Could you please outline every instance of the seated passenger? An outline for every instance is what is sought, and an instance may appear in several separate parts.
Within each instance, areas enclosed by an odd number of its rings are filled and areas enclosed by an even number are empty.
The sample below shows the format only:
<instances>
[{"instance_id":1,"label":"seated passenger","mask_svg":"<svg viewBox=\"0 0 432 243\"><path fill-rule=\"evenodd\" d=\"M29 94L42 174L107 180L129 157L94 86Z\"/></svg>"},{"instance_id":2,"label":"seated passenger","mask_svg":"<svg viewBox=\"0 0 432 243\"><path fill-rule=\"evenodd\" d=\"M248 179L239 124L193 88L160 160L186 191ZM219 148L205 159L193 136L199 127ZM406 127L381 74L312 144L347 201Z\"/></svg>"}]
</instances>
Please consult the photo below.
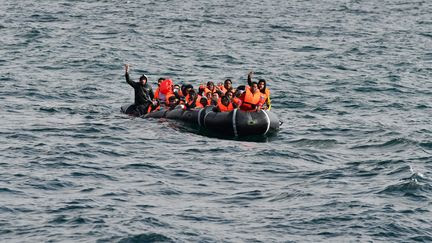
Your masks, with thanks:
<instances>
[{"instance_id":1,"label":"seated passenger","mask_svg":"<svg viewBox=\"0 0 432 243\"><path fill-rule=\"evenodd\" d=\"M223 94L221 95L225 95L227 91L229 91L233 89L232 86L232 81L230 79L226 79L224 82L223 86L219 87L219 88Z\"/></svg>"},{"instance_id":2,"label":"seated passenger","mask_svg":"<svg viewBox=\"0 0 432 243\"><path fill-rule=\"evenodd\" d=\"M205 93L206 86L204 84L200 84L198 88L198 94L202 96L203 96L207 93Z\"/></svg>"},{"instance_id":3,"label":"seated passenger","mask_svg":"<svg viewBox=\"0 0 432 243\"><path fill-rule=\"evenodd\" d=\"M154 98L157 100L158 100L159 104L164 105L168 102L168 98L172 95L173 83L171 79L166 79L162 81L161 81L157 90L158 92L156 93Z\"/></svg>"},{"instance_id":4,"label":"seated passenger","mask_svg":"<svg viewBox=\"0 0 432 243\"><path fill-rule=\"evenodd\" d=\"M260 92L258 89L258 85L256 82L252 82L252 86L250 87L245 87L245 91L243 93L240 97L240 100L242 100L242 105L241 103L240 109L246 111L256 111L260 109L261 103L260 105L261 97Z\"/></svg>"},{"instance_id":5,"label":"seated passenger","mask_svg":"<svg viewBox=\"0 0 432 243\"><path fill-rule=\"evenodd\" d=\"M190 93L188 92L194 89L192 85L190 84L185 84L181 86L181 91L184 97L185 97Z\"/></svg>"},{"instance_id":6,"label":"seated passenger","mask_svg":"<svg viewBox=\"0 0 432 243\"><path fill-rule=\"evenodd\" d=\"M204 90L204 93L209 93L207 92L213 93L217 91L217 90L213 82L209 81L208 83L207 81L207 85Z\"/></svg>"},{"instance_id":7,"label":"seated passenger","mask_svg":"<svg viewBox=\"0 0 432 243\"><path fill-rule=\"evenodd\" d=\"M216 91L215 93L212 93L211 98L211 102L210 104L214 106L217 106L218 102L219 104L220 99L219 95Z\"/></svg>"},{"instance_id":8,"label":"seated passenger","mask_svg":"<svg viewBox=\"0 0 432 243\"><path fill-rule=\"evenodd\" d=\"M200 108L204 108L208 106L209 104L207 97L203 96L202 96L199 102L202 107Z\"/></svg>"},{"instance_id":9,"label":"seated passenger","mask_svg":"<svg viewBox=\"0 0 432 243\"><path fill-rule=\"evenodd\" d=\"M263 109L267 109L270 110L271 108L270 92L268 88L266 86L266 80L262 79L259 79L258 84L258 88L261 94L261 99L265 100L264 101L262 107ZM248 85L251 86L253 73L251 70L248 75Z\"/></svg>"},{"instance_id":10,"label":"seated passenger","mask_svg":"<svg viewBox=\"0 0 432 243\"><path fill-rule=\"evenodd\" d=\"M167 108L170 110L172 110L176 108L180 103L180 100L175 96L170 96L168 100Z\"/></svg>"},{"instance_id":11,"label":"seated passenger","mask_svg":"<svg viewBox=\"0 0 432 243\"><path fill-rule=\"evenodd\" d=\"M197 95L195 91L196 90L190 90L188 96L186 96L185 105L185 109L191 109L196 107L199 102L201 98L201 96Z\"/></svg>"},{"instance_id":12,"label":"seated passenger","mask_svg":"<svg viewBox=\"0 0 432 243\"><path fill-rule=\"evenodd\" d=\"M242 100L240 98L244 91L245 86L241 86L237 88L234 94L232 99L232 103L234 104L236 108L239 108L241 106L242 102Z\"/></svg>"},{"instance_id":13,"label":"seated passenger","mask_svg":"<svg viewBox=\"0 0 432 243\"><path fill-rule=\"evenodd\" d=\"M214 111L224 112L228 112L234 110L234 108L228 96L223 96L218 103L219 104L215 107Z\"/></svg>"},{"instance_id":14,"label":"seated passenger","mask_svg":"<svg viewBox=\"0 0 432 243\"><path fill-rule=\"evenodd\" d=\"M232 92L232 88L231 90L228 90L225 95L226 96L228 97L234 108L238 108L240 105L237 103L239 102L234 100L235 96L234 98L234 93Z\"/></svg>"},{"instance_id":15,"label":"seated passenger","mask_svg":"<svg viewBox=\"0 0 432 243\"><path fill-rule=\"evenodd\" d=\"M182 97L183 95L183 94L181 90L179 85L177 84L176 83L173 87L173 92L174 94L178 94L178 96Z\"/></svg>"}]
</instances>

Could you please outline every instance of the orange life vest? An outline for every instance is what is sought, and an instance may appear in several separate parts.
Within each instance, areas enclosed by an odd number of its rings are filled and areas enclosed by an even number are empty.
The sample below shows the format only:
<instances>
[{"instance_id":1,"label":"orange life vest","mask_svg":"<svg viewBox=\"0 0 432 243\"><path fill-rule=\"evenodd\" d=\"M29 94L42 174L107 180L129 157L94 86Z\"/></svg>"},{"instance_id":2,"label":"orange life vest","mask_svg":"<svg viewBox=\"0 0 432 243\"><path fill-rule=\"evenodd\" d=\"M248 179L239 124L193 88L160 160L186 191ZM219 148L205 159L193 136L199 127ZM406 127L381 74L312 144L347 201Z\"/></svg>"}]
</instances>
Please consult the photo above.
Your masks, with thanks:
<instances>
[{"instance_id":1,"label":"orange life vest","mask_svg":"<svg viewBox=\"0 0 432 243\"><path fill-rule=\"evenodd\" d=\"M228 91L227 90L223 85L219 86L218 85L219 90L224 94Z\"/></svg>"},{"instance_id":2,"label":"orange life vest","mask_svg":"<svg viewBox=\"0 0 432 243\"><path fill-rule=\"evenodd\" d=\"M242 95L243 99L241 107L240 106L241 110L245 110L247 111L254 110L254 106L259 104L261 95L259 91L255 92L255 94L252 93L249 86L247 86L245 90L244 95Z\"/></svg>"},{"instance_id":3,"label":"orange life vest","mask_svg":"<svg viewBox=\"0 0 432 243\"><path fill-rule=\"evenodd\" d=\"M168 98L173 95L174 95L172 91L168 90L167 91L166 93L161 92L161 91L158 86L154 94L154 99L160 100L159 101L159 103L162 104L168 104L169 102Z\"/></svg>"},{"instance_id":4,"label":"orange life vest","mask_svg":"<svg viewBox=\"0 0 432 243\"><path fill-rule=\"evenodd\" d=\"M205 94L209 93L208 92L212 93L216 92L216 87L214 86L213 90L211 90L206 87L205 86L204 93Z\"/></svg>"},{"instance_id":5,"label":"orange life vest","mask_svg":"<svg viewBox=\"0 0 432 243\"><path fill-rule=\"evenodd\" d=\"M260 92L260 99L257 105L262 108L265 103L267 99L267 95Z\"/></svg>"},{"instance_id":6,"label":"orange life vest","mask_svg":"<svg viewBox=\"0 0 432 243\"><path fill-rule=\"evenodd\" d=\"M232 100L232 102L236 104L238 108L239 107L240 107L242 103L241 99L237 97L233 97Z\"/></svg>"},{"instance_id":7,"label":"orange life vest","mask_svg":"<svg viewBox=\"0 0 432 243\"><path fill-rule=\"evenodd\" d=\"M149 105L148 110L147 108L147 113L150 113L151 112L160 110L160 105L159 105L153 109L152 110L152 105Z\"/></svg>"},{"instance_id":8,"label":"orange life vest","mask_svg":"<svg viewBox=\"0 0 432 243\"><path fill-rule=\"evenodd\" d=\"M192 105L194 101L191 99L189 93L185 98L186 103L190 106ZM197 95L197 99L195 101L195 107L198 108L199 108L200 105L202 109L203 106L200 104L199 100L200 102L201 96L199 95Z\"/></svg>"},{"instance_id":9,"label":"orange life vest","mask_svg":"<svg viewBox=\"0 0 432 243\"><path fill-rule=\"evenodd\" d=\"M226 105L222 104L221 100L218 100L218 108L219 108L221 112L228 112L234 110L234 108L231 102L227 105L229 106L224 106Z\"/></svg>"}]
</instances>

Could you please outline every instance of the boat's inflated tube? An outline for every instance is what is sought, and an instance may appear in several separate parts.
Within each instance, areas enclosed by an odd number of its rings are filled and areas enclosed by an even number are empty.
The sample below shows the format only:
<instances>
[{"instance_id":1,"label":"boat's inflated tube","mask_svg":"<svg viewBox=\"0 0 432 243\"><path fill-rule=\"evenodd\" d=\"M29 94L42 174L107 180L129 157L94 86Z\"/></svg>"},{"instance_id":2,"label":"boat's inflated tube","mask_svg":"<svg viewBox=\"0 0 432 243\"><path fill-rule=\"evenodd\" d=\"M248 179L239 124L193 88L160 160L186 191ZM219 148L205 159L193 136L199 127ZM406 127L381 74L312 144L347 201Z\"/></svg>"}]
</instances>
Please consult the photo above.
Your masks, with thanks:
<instances>
[{"instance_id":1,"label":"boat's inflated tube","mask_svg":"<svg viewBox=\"0 0 432 243\"><path fill-rule=\"evenodd\" d=\"M201 109L184 110L180 108L169 110L165 110L152 112L145 115L144 118L165 118L180 121L203 128L215 133L232 136L237 136L266 135L274 133L278 131L281 123L277 116L272 111L262 110L258 112L251 112L235 109L229 112L214 112L212 106ZM122 106L121 111L129 115L128 110L129 106Z\"/></svg>"}]
</instances>

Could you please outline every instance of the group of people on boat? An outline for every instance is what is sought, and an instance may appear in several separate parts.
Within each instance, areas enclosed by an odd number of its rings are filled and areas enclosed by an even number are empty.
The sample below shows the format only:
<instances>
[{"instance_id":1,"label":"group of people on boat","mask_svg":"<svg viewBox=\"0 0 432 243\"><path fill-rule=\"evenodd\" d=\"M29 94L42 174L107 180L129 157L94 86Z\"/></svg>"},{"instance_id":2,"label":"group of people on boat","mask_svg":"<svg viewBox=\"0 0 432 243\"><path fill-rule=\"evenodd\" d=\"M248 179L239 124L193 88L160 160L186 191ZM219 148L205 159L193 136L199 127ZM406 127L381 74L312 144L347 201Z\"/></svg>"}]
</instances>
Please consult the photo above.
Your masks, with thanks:
<instances>
[{"instance_id":1,"label":"group of people on boat","mask_svg":"<svg viewBox=\"0 0 432 243\"><path fill-rule=\"evenodd\" d=\"M175 84L171 79L163 78L158 79L157 87L154 93L152 88L148 83L148 77L145 75L140 76L139 82L132 81L129 74L130 69L130 65L125 64L125 74L126 82L134 88L135 96L133 107L130 109L134 115L141 116L153 111L164 110L171 110L176 108L187 109L195 109L204 108L208 106L213 106L213 111L218 112L228 112L237 108L246 111L260 111L261 109L270 110L271 108L270 92L266 85L266 80L260 78L258 82L252 81L253 71L249 72L247 78L247 85L241 85L233 89L232 80L228 79L215 85L212 81L207 82L206 85L202 84L196 89L190 84Z\"/></svg>"}]
</instances>

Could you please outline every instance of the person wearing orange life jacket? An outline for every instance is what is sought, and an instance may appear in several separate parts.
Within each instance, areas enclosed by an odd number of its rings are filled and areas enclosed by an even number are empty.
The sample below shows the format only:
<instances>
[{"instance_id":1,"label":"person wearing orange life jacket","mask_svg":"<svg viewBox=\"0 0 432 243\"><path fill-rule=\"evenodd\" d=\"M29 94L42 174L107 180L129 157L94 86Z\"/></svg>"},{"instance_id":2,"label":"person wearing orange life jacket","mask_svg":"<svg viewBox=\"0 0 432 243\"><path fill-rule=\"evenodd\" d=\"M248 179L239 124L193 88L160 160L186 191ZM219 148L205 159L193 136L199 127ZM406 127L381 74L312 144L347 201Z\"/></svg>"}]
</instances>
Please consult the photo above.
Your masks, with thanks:
<instances>
[{"instance_id":1,"label":"person wearing orange life jacket","mask_svg":"<svg viewBox=\"0 0 432 243\"><path fill-rule=\"evenodd\" d=\"M261 99L265 99L264 100L262 107L263 108L269 110L271 109L271 102L270 95L270 91L266 86L266 80L262 79L259 79L258 84L258 88L261 94ZM253 70L248 74L248 85L251 85L252 81Z\"/></svg>"},{"instance_id":2,"label":"person wearing orange life jacket","mask_svg":"<svg viewBox=\"0 0 432 243\"><path fill-rule=\"evenodd\" d=\"M216 92L214 93L212 93L211 98L210 105L217 106L220 101L220 98L218 93Z\"/></svg>"},{"instance_id":3,"label":"person wearing orange life jacket","mask_svg":"<svg viewBox=\"0 0 432 243\"><path fill-rule=\"evenodd\" d=\"M154 93L154 97L156 98L158 96L159 92L160 85L163 80L165 80L165 78L162 78L162 77L158 79L157 87Z\"/></svg>"},{"instance_id":4,"label":"person wearing orange life jacket","mask_svg":"<svg viewBox=\"0 0 432 243\"><path fill-rule=\"evenodd\" d=\"M222 97L226 91L224 88L224 86L223 82L219 82L216 86L216 90L218 90L215 92L219 92L221 95Z\"/></svg>"},{"instance_id":5,"label":"person wearing orange life jacket","mask_svg":"<svg viewBox=\"0 0 432 243\"><path fill-rule=\"evenodd\" d=\"M219 101L217 106L212 110L216 111L223 112L228 112L234 110L234 107L228 96L222 96L222 97Z\"/></svg>"},{"instance_id":6,"label":"person wearing orange life jacket","mask_svg":"<svg viewBox=\"0 0 432 243\"><path fill-rule=\"evenodd\" d=\"M160 103L158 104L164 105L168 103L168 99L170 95L171 97L172 91L173 83L171 79L165 79L158 84L159 86L156 93L154 98Z\"/></svg>"},{"instance_id":7,"label":"person wearing orange life jacket","mask_svg":"<svg viewBox=\"0 0 432 243\"><path fill-rule=\"evenodd\" d=\"M174 109L178 106L181 105L180 102L180 100L175 96L170 96L168 99L167 109L169 110L173 110Z\"/></svg>"},{"instance_id":8,"label":"person wearing orange life jacket","mask_svg":"<svg viewBox=\"0 0 432 243\"><path fill-rule=\"evenodd\" d=\"M217 89L214 84L213 82L209 81L208 83L207 81L207 86L205 87L204 92L206 95L209 91L210 93L214 93L218 90Z\"/></svg>"},{"instance_id":9,"label":"person wearing orange life jacket","mask_svg":"<svg viewBox=\"0 0 432 243\"><path fill-rule=\"evenodd\" d=\"M197 105L200 106L200 102L201 96L196 94L196 92L195 90L191 90L186 98L185 105L185 109L189 109L196 108Z\"/></svg>"},{"instance_id":10,"label":"person wearing orange life jacket","mask_svg":"<svg viewBox=\"0 0 432 243\"><path fill-rule=\"evenodd\" d=\"M237 108L241 107L242 101L240 98L244 91L244 87L243 85L243 90L239 89L239 88L233 93L233 97L231 98L232 102L235 106ZM231 93L230 91L229 93Z\"/></svg>"},{"instance_id":11,"label":"person wearing orange life jacket","mask_svg":"<svg viewBox=\"0 0 432 243\"><path fill-rule=\"evenodd\" d=\"M199 106L198 103L196 107L199 108L204 108L208 106L209 104L207 97L203 96L201 96L201 99L199 101Z\"/></svg>"},{"instance_id":12,"label":"person wearing orange life jacket","mask_svg":"<svg viewBox=\"0 0 432 243\"><path fill-rule=\"evenodd\" d=\"M242 101L242 105L241 103L240 109L246 111L254 111L259 110L262 104L260 103L261 99L261 97L260 93L258 89L258 85L256 82L252 82L252 86L248 86L244 88L244 91L240 98Z\"/></svg>"},{"instance_id":13,"label":"person wearing orange life jacket","mask_svg":"<svg viewBox=\"0 0 432 243\"><path fill-rule=\"evenodd\" d=\"M174 84L173 88L173 92L174 94L178 94L179 97L182 97L183 95L183 94L180 88L180 85L176 84Z\"/></svg>"},{"instance_id":14,"label":"person wearing orange life jacket","mask_svg":"<svg viewBox=\"0 0 432 243\"><path fill-rule=\"evenodd\" d=\"M229 79L227 79L225 80L223 85L218 87L221 92L221 95L225 95L227 91L233 90L232 85L232 81Z\"/></svg>"},{"instance_id":15,"label":"person wearing orange life jacket","mask_svg":"<svg viewBox=\"0 0 432 243\"><path fill-rule=\"evenodd\" d=\"M233 93L232 89L228 91L227 91L225 95L226 96L228 97L234 108L237 108L241 106L239 105L237 99L236 101L236 97L234 97L234 93Z\"/></svg>"}]
</instances>

